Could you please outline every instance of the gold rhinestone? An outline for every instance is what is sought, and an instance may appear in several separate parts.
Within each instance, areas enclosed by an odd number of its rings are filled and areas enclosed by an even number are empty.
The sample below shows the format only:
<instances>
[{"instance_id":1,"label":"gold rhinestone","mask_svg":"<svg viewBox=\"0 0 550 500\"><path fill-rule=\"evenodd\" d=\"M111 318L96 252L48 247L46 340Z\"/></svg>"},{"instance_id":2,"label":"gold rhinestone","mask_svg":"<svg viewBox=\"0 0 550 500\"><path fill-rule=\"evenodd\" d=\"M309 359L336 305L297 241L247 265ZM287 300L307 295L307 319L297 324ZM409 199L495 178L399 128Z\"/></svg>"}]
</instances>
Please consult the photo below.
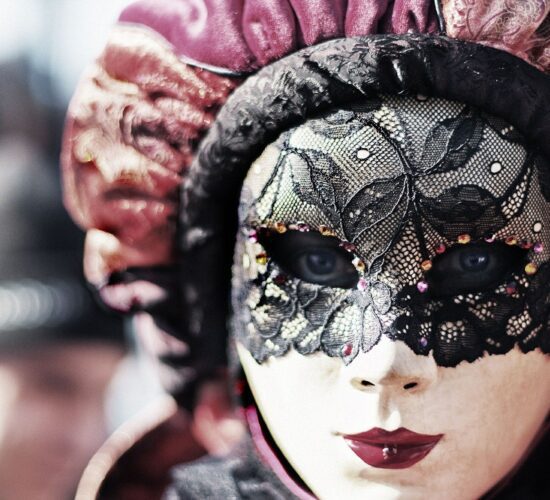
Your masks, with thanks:
<instances>
[{"instance_id":1,"label":"gold rhinestone","mask_svg":"<svg viewBox=\"0 0 550 500\"><path fill-rule=\"evenodd\" d=\"M471 236L467 234L463 234L458 236L457 240L459 244L466 244L470 243L471 239Z\"/></svg>"},{"instance_id":2,"label":"gold rhinestone","mask_svg":"<svg viewBox=\"0 0 550 500\"><path fill-rule=\"evenodd\" d=\"M266 265L267 263L267 254L264 252L263 252L256 255L256 262L260 265Z\"/></svg>"},{"instance_id":3,"label":"gold rhinestone","mask_svg":"<svg viewBox=\"0 0 550 500\"><path fill-rule=\"evenodd\" d=\"M529 275L532 275L536 273L538 269L535 263L528 263L525 267L525 273Z\"/></svg>"},{"instance_id":4,"label":"gold rhinestone","mask_svg":"<svg viewBox=\"0 0 550 500\"><path fill-rule=\"evenodd\" d=\"M421 264L420 266L422 270L426 272L430 270L432 267L432 261L430 260L424 260Z\"/></svg>"},{"instance_id":5,"label":"gold rhinestone","mask_svg":"<svg viewBox=\"0 0 550 500\"><path fill-rule=\"evenodd\" d=\"M280 222L276 222L273 226L276 231L281 234L286 232L287 230L287 228L285 224Z\"/></svg>"},{"instance_id":6,"label":"gold rhinestone","mask_svg":"<svg viewBox=\"0 0 550 500\"><path fill-rule=\"evenodd\" d=\"M518 240L516 236L510 236L506 238L505 241L506 244L512 246L517 244L518 242Z\"/></svg>"},{"instance_id":7,"label":"gold rhinestone","mask_svg":"<svg viewBox=\"0 0 550 500\"><path fill-rule=\"evenodd\" d=\"M361 272L365 270L366 267L364 262L358 258L354 258L352 262L356 269L357 270Z\"/></svg>"},{"instance_id":8,"label":"gold rhinestone","mask_svg":"<svg viewBox=\"0 0 550 500\"><path fill-rule=\"evenodd\" d=\"M327 226L323 225L319 226L319 232L324 236L335 236L335 234L334 230L333 230Z\"/></svg>"}]
</instances>

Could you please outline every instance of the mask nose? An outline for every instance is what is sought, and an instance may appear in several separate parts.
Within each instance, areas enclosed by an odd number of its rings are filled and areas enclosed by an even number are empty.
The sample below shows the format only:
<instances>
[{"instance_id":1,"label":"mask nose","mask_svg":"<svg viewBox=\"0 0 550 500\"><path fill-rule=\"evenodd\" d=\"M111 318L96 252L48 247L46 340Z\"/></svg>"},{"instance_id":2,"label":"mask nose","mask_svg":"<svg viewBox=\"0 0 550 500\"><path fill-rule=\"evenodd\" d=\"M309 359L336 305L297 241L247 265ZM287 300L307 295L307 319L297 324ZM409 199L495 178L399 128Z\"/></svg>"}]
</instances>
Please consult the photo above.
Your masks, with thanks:
<instances>
[{"instance_id":1,"label":"mask nose","mask_svg":"<svg viewBox=\"0 0 550 500\"><path fill-rule=\"evenodd\" d=\"M432 357L416 355L403 341L393 341L383 335L375 346L366 353L360 352L352 363L346 367L346 376L353 388L360 391L390 391L396 393L416 393L425 391L437 378L437 366Z\"/></svg>"}]
</instances>

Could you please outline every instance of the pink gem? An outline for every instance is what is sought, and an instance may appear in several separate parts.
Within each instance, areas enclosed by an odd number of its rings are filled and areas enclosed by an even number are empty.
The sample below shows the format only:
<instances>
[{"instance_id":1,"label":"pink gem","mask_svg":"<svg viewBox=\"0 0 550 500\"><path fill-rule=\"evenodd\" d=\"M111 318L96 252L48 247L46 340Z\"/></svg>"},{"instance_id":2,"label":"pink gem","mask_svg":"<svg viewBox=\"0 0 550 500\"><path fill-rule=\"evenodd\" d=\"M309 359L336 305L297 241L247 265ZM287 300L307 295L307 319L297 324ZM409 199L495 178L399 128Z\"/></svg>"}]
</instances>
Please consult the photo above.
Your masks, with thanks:
<instances>
[{"instance_id":1,"label":"pink gem","mask_svg":"<svg viewBox=\"0 0 550 500\"><path fill-rule=\"evenodd\" d=\"M258 234L256 230L254 229L253 229L249 231L248 235L248 239L252 242L254 243L258 241Z\"/></svg>"},{"instance_id":2,"label":"pink gem","mask_svg":"<svg viewBox=\"0 0 550 500\"><path fill-rule=\"evenodd\" d=\"M446 246L444 244L440 244L435 248L435 252L438 254L441 254L445 252L446 250Z\"/></svg>"},{"instance_id":3,"label":"pink gem","mask_svg":"<svg viewBox=\"0 0 550 500\"><path fill-rule=\"evenodd\" d=\"M511 282L507 284L505 289L507 294L510 295L512 295L516 293L517 289L517 283L515 282Z\"/></svg>"},{"instance_id":4,"label":"pink gem","mask_svg":"<svg viewBox=\"0 0 550 500\"><path fill-rule=\"evenodd\" d=\"M353 346L351 343L347 343L349 344L344 345L342 349L342 353L344 356L348 356L352 354L353 350Z\"/></svg>"},{"instance_id":5,"label":"pink gem","mask_svg":"<svg viewBox=\"0 0 550 500\"><path fill-rule=\"evenodd\" d=\"M310 230L310 229L309 225L305 223L300 222L296 224L298 231L303 232L309 232Z\"/></svg>"},{"instance_id":6,"label":"pink gem","mask_svg":"<svg viewBox=\"0 0 550 500\"><path fill-rule=\"evenodd\" d=\"M540 242L539 242L534 245L533 250L536 254L539 254L543 252L543 248L544 248L542 243Z\"/></svg>"},{"instance_id":7,"label":"pink gem","mask_svg":"<svg viewBox=\"0 0 550 500\"><path fill-rule=\"evenodd\" d=\"M428 283L425 281L419 281L417 284L417 288L420 293L425 293L428 289Z\"/></svg>"},{"instance_id":8,"label":"pink gem","mask_svg":"<svg viewBox=\"0 0 550 500\"><path fill-rule=\"evenodd\" d=\"M367 282L364 278L360 278L358 281L357 285L357 289L361 291L365 291L367 288Z\"/></svg>"},{"instance_id":9,"label":"pink gem","mask_svg":"<svg viewBox=\"0 0 550 500\"><path fill-rule=\"evenodd\" d=\"M494 235L490 235L492 236L485 237L484 240L488 243L493 243L495 240L496 239Z\"/></svg>"},{"instance_id":10,"label":"pink gem","mask_svg":"<svg viewBox=\"0 0 550 500\"><path fill-rule=\"evenodd\" d=\"M354 252L356 249L355 245L349 242L341 242L339 246L343 248L345 250L349 252Z\"/></svg>"}]
</instances>

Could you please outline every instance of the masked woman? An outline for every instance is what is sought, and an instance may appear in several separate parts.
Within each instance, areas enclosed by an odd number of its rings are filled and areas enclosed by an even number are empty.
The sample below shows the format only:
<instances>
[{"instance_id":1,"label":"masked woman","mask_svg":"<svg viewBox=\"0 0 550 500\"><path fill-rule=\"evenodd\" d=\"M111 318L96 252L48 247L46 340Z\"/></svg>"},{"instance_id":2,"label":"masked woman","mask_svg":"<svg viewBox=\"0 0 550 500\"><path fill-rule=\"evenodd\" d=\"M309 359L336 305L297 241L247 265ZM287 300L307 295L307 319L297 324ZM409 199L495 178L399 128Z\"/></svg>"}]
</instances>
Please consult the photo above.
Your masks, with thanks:
<instances>
[{"instance_id":1,"label":"masked woman","mask_svg":"<svg viewBox=\"0 0 550 500\"><path fill-rule=\"evenodd\" d=\"M542 468L548 450L544 439L550 400L550 348L548 286L550 233L548 147L550 94L547 2L340 2L304 2L138 2L126 10L103 55L86 78L71 107L64 152L66 202L73 215L89 230L86 271L106 302L119 309L143 310L184 344L185 402L191 407L201 382L222 373L227 345L237 381L242 366L241 402L250 434L229 456L177 467L166 498L473 498L482 496L544 498L549 492Z\"/></svg>"}]
</instances>

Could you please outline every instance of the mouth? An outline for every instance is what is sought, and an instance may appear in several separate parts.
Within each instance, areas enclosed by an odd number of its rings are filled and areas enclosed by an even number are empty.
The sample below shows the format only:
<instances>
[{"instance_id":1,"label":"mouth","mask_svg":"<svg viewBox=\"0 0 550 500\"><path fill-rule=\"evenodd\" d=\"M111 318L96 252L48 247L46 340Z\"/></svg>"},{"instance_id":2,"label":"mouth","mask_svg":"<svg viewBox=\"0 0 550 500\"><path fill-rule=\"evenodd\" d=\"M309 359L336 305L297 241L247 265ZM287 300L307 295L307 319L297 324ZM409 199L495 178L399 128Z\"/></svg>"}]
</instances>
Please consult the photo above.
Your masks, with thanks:
<instances>
[{"instance_id":1,"label":"mouth","mask_svg":"<svg viewBox=\"0 0 550 500\"><path fill-rule=\"evenodd\" d=\"M372 467L388 469L404 469L412 466L424 458L437 444L444 434L432 435L419 434L402 427L394 431L389 431L379 428L374 428L366 432L354 434L346 434L342 435L346 443L359 458Z\"/></svg>"}]
</instances>

